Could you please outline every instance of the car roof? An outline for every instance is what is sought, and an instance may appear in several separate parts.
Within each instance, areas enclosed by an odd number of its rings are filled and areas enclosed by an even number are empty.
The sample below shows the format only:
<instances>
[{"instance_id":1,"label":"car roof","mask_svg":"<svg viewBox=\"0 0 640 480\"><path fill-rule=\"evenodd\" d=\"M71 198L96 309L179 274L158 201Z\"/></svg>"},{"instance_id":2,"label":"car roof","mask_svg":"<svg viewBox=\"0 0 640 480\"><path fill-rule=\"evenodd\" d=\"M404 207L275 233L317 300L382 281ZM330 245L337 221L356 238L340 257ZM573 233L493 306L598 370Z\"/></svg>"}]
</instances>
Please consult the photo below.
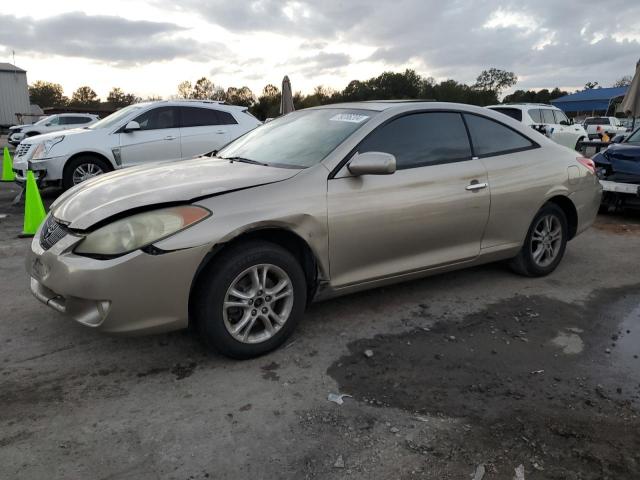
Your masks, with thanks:
<instances>
[{"instance_id":1,"label":"car roof","mask_svg":"<svg viewBox=\"0 0 640 480\"><path fill-rule=\"evenodd\" d=\"M169 106L195 106L209 108L214 107L217 109L231 111L244 111L248 109L246 106L232 105L223 101L190 99L173 99L171 100L161 100L149 102L143 102L136 104L142 106L164 105Z\"/></svg>"},{"instance_id":2,"label":"car roof","mask_svg":"<svg viewBox=\"0 0 640 480\"><path fill-rule=\"evenodd\" d=\"M430 100L373 100L368 101L337 103L313 107L310 109L331 109L331 108L372 110L378 112L393 110L401 111L422 110L460 110L474 112L482 114L486 109L474 105L450 102L441 102Z\"/></svg>"},{"instance_id":3,"label":"car roof","mask_svg":"<svg viewBox=\"0 0 640 480\"><path fill-rule=\"evenodd\" d=\"M559 110L559 108L553 105L542 103L507 103L503 104L490 105L485 108L538 108L542 107L547 108Z\"/></svg>"}]
</instances>

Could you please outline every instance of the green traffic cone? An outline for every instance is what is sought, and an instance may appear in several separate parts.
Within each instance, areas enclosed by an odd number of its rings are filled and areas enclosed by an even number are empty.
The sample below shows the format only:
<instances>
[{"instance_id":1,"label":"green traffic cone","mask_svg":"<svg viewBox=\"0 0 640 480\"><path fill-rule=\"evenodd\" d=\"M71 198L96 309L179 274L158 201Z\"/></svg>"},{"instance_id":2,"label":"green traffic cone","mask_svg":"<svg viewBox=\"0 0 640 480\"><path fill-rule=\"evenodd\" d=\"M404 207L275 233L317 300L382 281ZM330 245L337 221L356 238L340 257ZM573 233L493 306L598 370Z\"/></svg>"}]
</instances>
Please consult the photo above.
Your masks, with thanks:
<instances>
[{"instance_id":1,"label":"green traffic cone","mask_svg":"<svg viewBox=\"0 0 640 480\"><path fill-rule=\"evenodd\" d=\"M46 216L45 209L39 193L37 184L33 173L30 169L27 173L25 199L25 210L23 231L20 237L29 237L34 235Z\"/></svg>"},{"instance_id":2,"label":"green traffic cone","mask_svg":"<svg viewBox=\"0 0 640 480\"><path fill-rule=\"evenodd\" d=\"M12 160L9 151L7 147L4 147L3 157L2 172L2 176L0 179L0 181L7 182L12 182L15 180L15 176L13 170Z\"/></svg>"}]
</instances>

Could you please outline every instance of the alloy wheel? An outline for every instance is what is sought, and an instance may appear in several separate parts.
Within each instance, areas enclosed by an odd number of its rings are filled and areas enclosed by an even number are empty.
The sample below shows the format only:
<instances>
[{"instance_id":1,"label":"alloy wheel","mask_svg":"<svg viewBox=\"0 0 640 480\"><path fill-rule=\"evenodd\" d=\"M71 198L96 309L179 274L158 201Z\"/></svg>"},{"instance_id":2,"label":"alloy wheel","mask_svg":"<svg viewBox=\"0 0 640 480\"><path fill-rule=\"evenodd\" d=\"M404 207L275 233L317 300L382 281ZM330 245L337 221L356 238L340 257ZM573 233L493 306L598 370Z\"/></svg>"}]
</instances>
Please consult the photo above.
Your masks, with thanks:
<instances>
[{"instance_id":1,"label":"alloy wheel","mask_svg":"<svg viewBox=\"0 0 640 480\"><path fill-rule=\"evenodd\" d=\"M84 163L77 166L73 172L73 184L76 185L89 179L104 173L101 167L93 163Z\"/></svg>"},{"instance_id":2,"label":"alloy wheel","mask_svg":"<svg viewBox=\"0 0 640 480\"><path fill-rule=\"evenodd\" d=\"M249 267L238 275L231 283L225 295L223 307L223 317L225 328L234 339L243 343L259 343L269 340L282 328L287 321L292 311L294 298L292 283L288 274L278 266L271 264L261 264Z\"/></svg>"},{"instance_id":3,"label":"alloy wheel","mask_svg":"<svg viewBox=\"0 0 640 480\"><path fill-rule=\"evenodd\" d=\"M540 267L546 267L553 263L559 254L562 244L562 236L563 232L561 223L557 216L550 214L541 217L535 225L531 238L531 252L533 261Z\"/></svg>"}]
</instances>

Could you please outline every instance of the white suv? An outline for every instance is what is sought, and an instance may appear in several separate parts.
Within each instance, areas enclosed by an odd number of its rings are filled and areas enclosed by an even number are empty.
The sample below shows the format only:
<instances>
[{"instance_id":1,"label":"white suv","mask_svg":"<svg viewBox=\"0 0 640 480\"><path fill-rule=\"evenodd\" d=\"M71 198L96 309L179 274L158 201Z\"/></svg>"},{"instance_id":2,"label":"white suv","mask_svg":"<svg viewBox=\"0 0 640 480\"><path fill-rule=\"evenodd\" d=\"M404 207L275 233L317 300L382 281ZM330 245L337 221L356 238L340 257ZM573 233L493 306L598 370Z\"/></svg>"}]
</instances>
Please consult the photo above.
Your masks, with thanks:
<instances>
[{"instance_id":1,"label":"white suv","mask_svg":"<svg viewBox=\"0 0 640 480\"><path fill-rule=\"evenodd\" d=\"M122 109L86 128L44 135L23 140L17 147L14 162L17 183L24 183L27 169L33 170L41 185L60 184L66 189L87 179L112 170L155 162L169 162L187 159L219 149L231 141L258 126L260 122L248 112L246 107L228 105L223 102L177 100L134 104Z\"/></svg>"},{"instance_id":2,"label":"white suv","mask_svg":"<svg viewBox=\"0 0 640 480\"><path fill-rule=\"evenodd\" d=\"M98 121L99 117L93 114L73 113L67 114L59 114L48 116L33 124L22 126L17 126L10 128L11 132L8 140L12 145L16 146L25 138L42 134L47 133L70 129L88 126Z\"/></svg>"},{"instance_id":3,"label":"white suv","mask_svg":"<svg viewBox=\"0 0 640 480\"><path fill-rule=\"evenodd\" d=\"M579 124L575 124L559 108L546 104L504 104L489 106L487 108L500 112L536 129L557 143L573 149L578 149L579 143L588 138L585 130L583 126Z\"/></svg>"}]
</instances>

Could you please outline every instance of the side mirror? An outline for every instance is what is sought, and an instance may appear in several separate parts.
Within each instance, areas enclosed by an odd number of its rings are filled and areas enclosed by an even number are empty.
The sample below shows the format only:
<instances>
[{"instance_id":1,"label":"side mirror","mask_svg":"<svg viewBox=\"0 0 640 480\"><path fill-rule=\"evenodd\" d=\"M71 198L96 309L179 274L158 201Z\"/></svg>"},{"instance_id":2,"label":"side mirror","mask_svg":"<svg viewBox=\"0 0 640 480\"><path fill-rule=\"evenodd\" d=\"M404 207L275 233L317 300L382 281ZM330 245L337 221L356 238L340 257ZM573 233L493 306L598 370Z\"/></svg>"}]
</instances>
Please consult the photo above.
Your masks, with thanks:
<instances>
[{"instance_id":1,"label":"side mirror","mask_svg":"<svg viewBox=\"0 0 640 480\"><path fill-rule=\"evenodd\" d=\"M138 122L134 121L129 121L126 125L123 130L123 132L127 133L139 130L141 128Z\"/></svg>"},{"instance_id":2,"label":"side mirror","mask_svg":"<svg viewBox=\"0 0 640 480\"><path fill-rule=\"evenodd\" d=\"M382 175L393 174L396 170L396 160L394 155L381 152L366 152L361 154L357 154L352 158L347 167L350 173L357 176L364 175Z\"/></svg>"},{"instance_id":3,"label":"side mirror","mask_svg":"<svg viewBox=\"0 0 640 480\"><path fill-rule=\"evenodd\" d=\"M46 123L45 126L47 126L47 127L52 125L52 123L48 122L50 123Z\"/></svg>"}]
</instances>

